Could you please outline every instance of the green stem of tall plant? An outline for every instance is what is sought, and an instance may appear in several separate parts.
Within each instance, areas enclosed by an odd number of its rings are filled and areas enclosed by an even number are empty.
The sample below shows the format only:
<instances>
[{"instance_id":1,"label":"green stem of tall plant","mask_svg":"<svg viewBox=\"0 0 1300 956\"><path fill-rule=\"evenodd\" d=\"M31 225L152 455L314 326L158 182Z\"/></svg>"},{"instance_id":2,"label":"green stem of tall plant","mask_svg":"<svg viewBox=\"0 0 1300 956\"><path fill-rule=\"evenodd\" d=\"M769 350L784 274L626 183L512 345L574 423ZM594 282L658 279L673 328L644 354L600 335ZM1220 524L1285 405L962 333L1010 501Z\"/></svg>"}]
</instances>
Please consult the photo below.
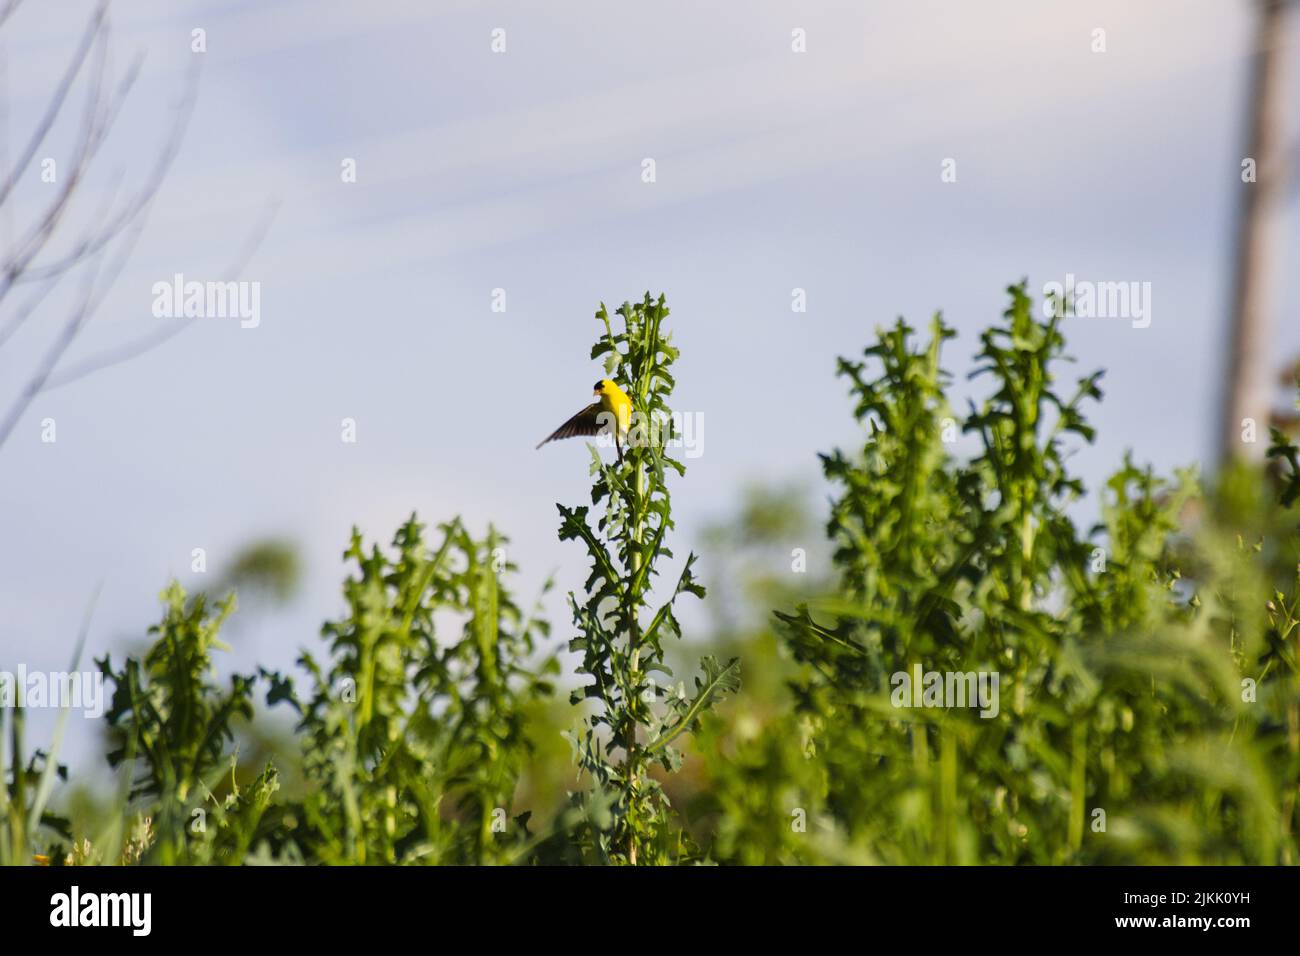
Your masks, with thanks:
<instances>
[{"instance_id":1,"label":"green stem of tall plant","mask_svg":"<svg viewBox=\"0 0 1300 956\"><path fill-rule=\"evenodd\" d=\"M647 294L640 303L626 303L616 311L622 328L615 328L603 304L596 314L605 331L592 349L591 359L603 359L606 374L624 389L634 409L629 431L616 463L606 463L594 447L592 503L605 507L594 528L587 522L589 507L558 507L562 517L560 540L582 540L593 562L583 599L570 595L578 632L570 646L584 655L578 670L593 680L569 698L575 705L592 698L600 704L585 720L583 733L572 737L580 767L589 773L601 792L592 804L593 846L602 859L634 864L679 860L672 845L672 825L660 784L647 770L656 761L669 773L681 767L682 754L669 743L694 727L700 716L716 699L739 688L739 662L734 659L723 665L711 656L703 658L693 698L681 683L673 695L660 694L651 673L672 673L664 664L663 640L682 637L673 603L685 593L702 599L706 592L691 570L697 556L689 554L674 586L655 610L646 606L659 559L674 557L665 540L673 525L666 473L685 474L685 466L668 453L673 434L672 413L668 403L675 381L670 369L678 354L661 327L668 313L663 296L656 301ZM618 813L608 814L610 796Z\"/></svg>"},{"instance_id":2,"label":"green stem of tall plant","mask_svg":"<svg viewBox=\"0 0 1300 956\"><path fill-rule=\"evenodd\" d=\"M633 582L639 581L644 556L642 552L646 511L645 504L645 475L641 449L630 449L629 457L634 470L631 566ZM637 729L633 699L628 702L627 716L625 759L623 768L628 808L635 806L642 771L640 751L637 744ZM639 655L640 633L638 612L641 586L637 583L630 591L630 619L628 652L631 668L629 687L634 695L639 692ZM627 855L629 863L635 865L638 852L635 825L628 828Z\"/></svg>"},{"instance_id":3,"label":"green stem of tall plant","mask_svg":"<svg viewBox=\"0 0 1300 956\"><path fill-rule=\"evenodd\" d=\"M21 706L16 706L12 712L11 725L12 731L10 753L13 769L14 784L9 813L10 835L9 860L4 862L13 865L27 862L26 837L27 816L23 738L24 713ZM5 786L4 780L0 777L0 786Z\"/></svg>"}]
</instances>

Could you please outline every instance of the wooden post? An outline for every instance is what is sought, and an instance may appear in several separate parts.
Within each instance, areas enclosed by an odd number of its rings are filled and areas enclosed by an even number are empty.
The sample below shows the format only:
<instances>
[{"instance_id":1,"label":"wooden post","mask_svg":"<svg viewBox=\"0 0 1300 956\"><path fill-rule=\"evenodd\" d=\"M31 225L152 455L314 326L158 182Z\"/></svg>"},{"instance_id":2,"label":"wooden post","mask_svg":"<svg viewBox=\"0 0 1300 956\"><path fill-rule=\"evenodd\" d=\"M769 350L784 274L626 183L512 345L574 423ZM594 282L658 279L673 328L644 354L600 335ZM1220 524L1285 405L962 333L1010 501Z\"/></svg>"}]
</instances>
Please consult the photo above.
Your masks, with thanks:
<instances>
[{"instance_id":1,"label":"wooden post","mask_svg":"<svg viewBox=\"0 0 1300 956\"><path fill-rule=\"evenodd\" d=\"M1284 66L1292 0L1257 0L1259 15L1248 102L1249 119L1247 156L1255 161L1256 182L1242 182L1243 198L1240 208L1235 260L1228 368L1222 400L1219 460L1221 465L1235 459L1261 461L1268 446L1268 424L1275 378L1272 332L1274 316L1273 275L1280 254L1283 205L1286 201L1287 157ZM1253 444L1242 441L1243 419L1255 421L1256 440Z\"/></svg>"}]
</instances>

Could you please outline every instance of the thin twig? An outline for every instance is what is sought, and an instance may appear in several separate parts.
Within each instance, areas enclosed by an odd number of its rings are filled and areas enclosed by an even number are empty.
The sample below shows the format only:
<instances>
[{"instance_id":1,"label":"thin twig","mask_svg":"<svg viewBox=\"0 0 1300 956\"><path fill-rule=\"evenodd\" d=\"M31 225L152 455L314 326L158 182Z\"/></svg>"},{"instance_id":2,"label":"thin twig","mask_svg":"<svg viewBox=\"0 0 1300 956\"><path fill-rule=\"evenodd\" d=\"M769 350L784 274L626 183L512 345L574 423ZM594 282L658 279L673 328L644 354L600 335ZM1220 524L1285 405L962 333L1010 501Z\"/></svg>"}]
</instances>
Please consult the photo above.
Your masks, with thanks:
<instances>
[{"instance_id":1,"label":"thin twig","mask_svg":"<svg viewBox=\"0 0 1300 956\"><path fill-rule=\"evenodd\" d=\"M21 4L24 0L9 0L0 11L0 27L2 27L5 23Z\"/></svg>"},{"instance_id":2,"label":"thin twig","mask_svg":"<svg viewBox=\"0 0 1300 956\"><path fill-rule=\"evenodd\" d=\"M37 293L21 306L8 323L0 327L0 349L18 331L50 292L71 269L64 269L49 275ZM99 220L106 219L115 201L120 184L120 175L104 202L104 207L95 218Z\"/></svg>"},{"instance_id":3,"label":"thin twig","mask_svg":"<svg viewBox=\"0 0 1300 956\"><path fill-rule=\"evenodd\" d=\"M41 390L47 392L71 383L91 374L128 361L155 349L186 330L200 320L192 317L127 343L101 351L55 374L50 375ZM249 235L241 254L227 269L221 281L232 281L241 273L247 262L260 246L278 210L278 203L273 203Z\"/></svg>"},{"instance_id":4,"label":"thin twig","mask_svg":"<svg viewBox=\"0 0 1300 956\"><path fill-rule=\"evenodd\" d=\"M16 279L51 238L68 207L94 155L103 141L104 129L97 120L102 108L103 71L106 60L107 28L96 34L99 41L96 47L96 68L87 95L86 107L72 166L57 197L39 218L27 235L17 243L15 252L3 266L3 274L0 278L0 301L5 297Z\"/></svg>"},{"instance_id":5,"label":"thin twig","mask_svg":"<svg viewBox=\"0 0 1300 956\"><path fill-rule=\"evenodd\" d=\"M5 181L0 186L0 206L5 202L21 175L34 157L58 116L74 81L89 54L91 47L101 30L108 6L108 0L101 0L90 20L81 41L40 122L34 131L25 150ZM13 0L0 14L1 26L17 6L20 0Z\"/></svg>"},{"instance_id":6,"label":"thin twig","mask_svg":"<svg viewBox=\"0 0 1300 956\"><path fill-rule=\"evenodd\" d=\"M102 269L103 252L93 259L93 268L89 268L82 298L65 323L58 337L46 354L39 367L20 392L6 417L0 425L0 447L4 444L35 397L43 388L56 366L100 304L122 270L143 228L142 220L132 228L117 251L117 255L107 270ZM101 275L106 276L106 281L100 282Z\"/></svg>"}]
</instances>

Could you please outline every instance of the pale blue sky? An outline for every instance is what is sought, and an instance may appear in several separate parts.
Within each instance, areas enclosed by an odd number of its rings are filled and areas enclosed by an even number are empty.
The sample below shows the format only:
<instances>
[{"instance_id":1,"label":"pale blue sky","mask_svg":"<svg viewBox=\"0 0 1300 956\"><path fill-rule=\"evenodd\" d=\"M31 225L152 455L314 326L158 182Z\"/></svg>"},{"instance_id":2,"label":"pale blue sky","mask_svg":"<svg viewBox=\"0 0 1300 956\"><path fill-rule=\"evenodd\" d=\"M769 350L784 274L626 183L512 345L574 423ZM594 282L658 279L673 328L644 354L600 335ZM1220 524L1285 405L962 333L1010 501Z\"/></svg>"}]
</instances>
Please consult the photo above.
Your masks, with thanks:
<instances>
[{"instance_id":1,"label":"pale blue sky","mask_svg":"<svg viewBox=\"0 0 1300 956\"><path fill-rule=\"evenodd\" d=\"M103 580L89 651L119 649L157 617L156 594L172 573L191 586L190 550L204 546L215 571L242 542L272 532L297 539L308 563L304 592L291 609L232 632L234 664L287 666L339 605L340 557L351 524L384 541L411 509L432 522L460 513L478 530L490 519L512 537L526 596L557 570L551 610L558 642L568 638L562 595L585 577L580 549L557 541L555 501L585 501L587 453L581 443L532 447L590 396L595 306L665 291L681 358L676 406L705 416L705 451L676 488L680 556L749 479L817 479L816 451L855 440L843 384L831 375L837 354L854 354L899 313L920 325L939 307L960 331L945 364L964 377L977 331L1003 311L1005 285L1027 276L1034 291L1066 275L1153 283L1152 327L1139 330L1120 320L1073 324L1079 371L1107 367L1098 444L1076 458L1091 485L1130 447L1165 468L1205 458L1214 434L1250 22L1246 0L738 3L259 2L193 3L135 0L114 11L116 61L145 50L144 72L88 195L102 194L119 168L138 182L182 86L193 27L208 31L201 90L186 142L132 261L72 359L156 328L150 286L175 274L216 279L270 200L280 211L244 277L261 283L261 326L207 319L149 356L41 396L0 455L0 666L62 667L91 591ZM30 2L2 33L12 154L79 36L88 3ZM0 352L0 400L7 402L59 313L50 311ZM1300 350L1293 267L1279 289L1279 357ZM34 171L16 199L28 214L43 197ZM358 420L357 444L339 441L341 418ZM807 289L808 313L790 312L792 288ZM42 418L57 420L58 443L40 443ZM340 182L343 158L356 158L359 182ZM1300 247L1293 205L1285 266ZM640 181L642 158L657 160L657 183ZM957 159L958 182L939 181L944 158ZM508 312L489 311L495 287L507 289ZM807 30L807 53L790 51L793 28ZM490 52L495 27L506 29L507 53ZM1107 52L1090 51L1095 27L1106 29ZM1292 63L1292 102L1300 105L1300 70Z\"/></svg>"}]
</instances>

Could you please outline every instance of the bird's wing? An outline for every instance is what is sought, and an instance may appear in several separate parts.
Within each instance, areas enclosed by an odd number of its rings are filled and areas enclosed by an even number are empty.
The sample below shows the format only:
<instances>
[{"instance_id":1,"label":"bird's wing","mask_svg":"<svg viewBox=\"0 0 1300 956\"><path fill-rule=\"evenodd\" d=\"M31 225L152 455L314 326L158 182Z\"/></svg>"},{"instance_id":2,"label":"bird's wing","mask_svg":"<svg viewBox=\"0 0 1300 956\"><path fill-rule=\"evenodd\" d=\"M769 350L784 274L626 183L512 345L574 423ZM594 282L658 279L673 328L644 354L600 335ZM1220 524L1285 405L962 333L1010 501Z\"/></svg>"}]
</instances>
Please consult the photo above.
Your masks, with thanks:
<instances>
[{"instance_id":1,"label":"bird's wing","mask_svg":"<svg viewBox=\"0 0 1300 956\"><path fill-rule=\"evenodd\" d=\"M588 406L573 416L547 438L538 444L538 449L548 442L578 436L595 436L608 424L600 419L602 408L599 401Z\"/></svg>"}]
</instances>

